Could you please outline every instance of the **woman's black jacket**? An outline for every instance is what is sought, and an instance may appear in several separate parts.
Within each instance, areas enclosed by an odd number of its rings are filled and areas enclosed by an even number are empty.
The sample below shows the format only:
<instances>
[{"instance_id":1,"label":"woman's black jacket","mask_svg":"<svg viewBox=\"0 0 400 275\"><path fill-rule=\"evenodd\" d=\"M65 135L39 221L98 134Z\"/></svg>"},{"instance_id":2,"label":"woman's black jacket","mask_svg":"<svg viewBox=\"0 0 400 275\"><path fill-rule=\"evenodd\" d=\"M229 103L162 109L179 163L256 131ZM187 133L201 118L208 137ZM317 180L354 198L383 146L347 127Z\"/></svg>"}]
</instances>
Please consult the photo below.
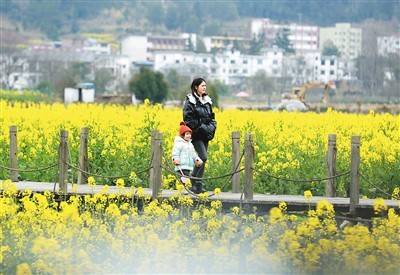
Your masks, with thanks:
<instances>
[{"instance_id":1,"label":"woman's black jacket","mask_svg":"<svg viewBox=\"0 0 400 275\"><path fill-rule=\"evenodd\" d=\"M183 119L187 126L192 129L192 140L199 140L208 141L214 138L217 124L215 120L215 115L212 109L212 103L211 99L207 94L203 98L203 104L199 99L199 98L192 93L189 93L186 97L184 102L183 113Z\"/></svg>"}]
</instances>

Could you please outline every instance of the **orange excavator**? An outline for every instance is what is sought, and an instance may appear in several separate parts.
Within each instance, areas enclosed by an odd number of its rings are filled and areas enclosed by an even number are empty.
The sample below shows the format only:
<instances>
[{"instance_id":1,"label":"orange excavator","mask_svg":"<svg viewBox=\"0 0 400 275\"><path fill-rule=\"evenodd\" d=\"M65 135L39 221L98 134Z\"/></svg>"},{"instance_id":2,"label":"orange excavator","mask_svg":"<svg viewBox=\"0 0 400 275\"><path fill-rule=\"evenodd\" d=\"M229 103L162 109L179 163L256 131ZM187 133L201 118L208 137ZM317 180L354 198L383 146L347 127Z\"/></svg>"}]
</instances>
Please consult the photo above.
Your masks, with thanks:
<instances>
[{"instance_id":1,"label":"orange excavator","mask_svg":"<svg viewBox=\"0 0 400 275\"><path fill-rule=\"evenodd\" d=\"M303 86L293 88L293 91L291 97L292 99L296 99L308 106L308 105L305 100L305 96L307 92L311 89L316 88L323 88L324 90L322 101L325 105L327 105L329 100L329 91L330 89L335 90L336 88L334 81L330 81L326 83L318 82L309 82L302 85Z\"/></svg>"}]
</instances>

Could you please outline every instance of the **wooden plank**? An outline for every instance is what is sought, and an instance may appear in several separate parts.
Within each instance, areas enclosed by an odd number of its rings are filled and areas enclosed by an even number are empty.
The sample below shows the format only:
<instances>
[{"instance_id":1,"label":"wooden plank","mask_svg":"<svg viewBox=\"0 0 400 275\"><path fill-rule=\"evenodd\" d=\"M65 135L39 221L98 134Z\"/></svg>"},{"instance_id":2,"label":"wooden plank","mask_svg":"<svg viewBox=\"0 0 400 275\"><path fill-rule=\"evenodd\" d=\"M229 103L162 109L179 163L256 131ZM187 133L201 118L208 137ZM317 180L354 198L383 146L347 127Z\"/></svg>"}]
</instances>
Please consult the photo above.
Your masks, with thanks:
<instances>
[{"instance_id":1,"label":"wooden plank","mask_svg":"<svg viewBox=\"0 0 400 275\"><path fill-rule=\"evenodd\" d=\"M88 138L89 128L85 127L81 129L80 140L79 162L79 167L82 171L79 171L78 172L78 179L77 183L80 184L86 184L87 182L88 175L86 173L82 172L83 171L88 172L89 171L88 150Z\"/></svg>"},{"instance_id":2,"label":"wooden plank","mask_svg":"<svg viewBox=\"0 0 400 275\"><path fill-rule=\"evenodd\" d=\"M68 176L68 167L67 163L68 157L68 146L67 142L68 138L68 132L65 130L61 130L60 135L59 157L59 192L62 194L67 194L67 187L66 183Z\"/></svg>"},{"instance_id":3,"label":"wooden plank","mask_svg":"<svg viewBox=\"0 0 400 275\"><path fill-rule=\"evenodd\" d=\"M254 153L253 137L251 133L247 133L249 134L246 134L245 145L245 177L244 196L245 200L252 200L253 198L253 173L254 157L255 151Z\"/></svg>"},{"instance_id":4,"label":"wooden plank","mask_svg":"<svg viewBox=\"0 0 400 275\"><path fill-rule=\"evenodd\" d=\"M334 134L329 134L328 137L328 141L327 162L327 176L330 177L334 177L336 174L336 156L337 152L336 141L336 135ZM326 181L325 186L325 196L328 197L335 197L336 193L336 183L335 185L336 180L334 179L330 179Z\"/></svg>"},{"instance_id":5,"label":"wooden plank","mask_svg":"<svg viewBox=\"0 0 400 275\"><path fill-rule=\"evenodd\" d=\"M152 135L153 140L152 142L153 148L152 155L153 153L152 166L151 170L152 170L150 182L152 191L152 198L154 199L158 197L158 194L161 188L162 176L161 166L162 156L162 133L158 132L159 131L154 131Z\"/></svg>"},{"instance_id":6,"label":"wooden plank","mask_svg":"<svg viewBox=\"0 0 400 275\"><path fill-rule=\"evenodd\" d=\"M14 169L15 170L10 170L10 177L11 181L16 182L18 181L18 177L19 173L17 169L18 169L18 158L17 153L18 155L17 135L17 126L10 126L9 128L10 148L10 152L9 150L10 156L10 168Z\"/></svg>"},{"instance_id":7,"label":"wooden plank","mask_svg":"<svg viewBox=\"0 0 400 275\"><path fill-rule=\"evenodd\" d=\"M232 173L236 171L236 168L240 170L239 160L240 162L240 132L235 131L237 132L232 132ZM235 193L239 193L240 191L240 173L237 173L232 176L232 192Z\"/></svg>"},{"instance_id":8,"label":"wooden plank","mask_svg":"<svg viewBox=\"0 0 400 275\"><path fill-rule=\"evenodd\" d=\"M254 194L252 202L258 204L277 204L280 202L284 201L289 205L306 205L310 204L313 205L322 200L326 200L336 206L349 207L350 202L350 198L313 196L310 202L306 201L302 195L278 195ZM28 189L34 192L41 192L48 191L52 192L54 187L55 183L41 182L33 182L21 181L16 183L18 190L24 190ZM217 196L213 196L208 199L213 200L220 200L223 202L229 202L240 203L241 193L222 192ZM85 194L94 194L98 193L103 189L104 185L97 185L93 187L86 185L78 185L76 194L84 195ZM121 188L116 186L109 186L108 189L107 194L124 194L130 191L130 187ZM372 208L374 203L374 199L360 199L358 208ZM176 190L163 190L159 193L161 198L168 198L176 193ZM385 204L389 207L398 207L398 200L385 200ZM145 195L152 196L152 189L143 187ZM67 190L68 194L75 194L72 190L72 184L68 183L67 186Z\"/></svg>"},{"instance_id":9,"label":"wooden plank","mask_svg":"<svg viewBox=\"0 0 400 275\"><path fill-rule=\"evenodd\" d=\"M350 213L352 216L356 216L356 210L357 206L359 203L360 186L359 185L359 177L360 155L360 136L352 136L351 143L351 171L350 194Z\"/></svg>"}]
</instances>

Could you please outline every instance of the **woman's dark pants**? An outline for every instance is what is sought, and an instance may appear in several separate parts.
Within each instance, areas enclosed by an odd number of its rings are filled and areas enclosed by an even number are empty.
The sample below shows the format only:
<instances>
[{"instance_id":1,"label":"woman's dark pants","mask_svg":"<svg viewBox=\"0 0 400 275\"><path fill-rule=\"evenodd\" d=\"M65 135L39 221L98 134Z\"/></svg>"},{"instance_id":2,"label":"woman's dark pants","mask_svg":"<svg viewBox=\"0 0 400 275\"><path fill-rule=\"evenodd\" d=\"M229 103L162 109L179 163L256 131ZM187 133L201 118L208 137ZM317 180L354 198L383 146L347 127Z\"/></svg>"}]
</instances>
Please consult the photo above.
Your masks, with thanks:
<instances>
[{"instance_id":1,"label":"woman's dark pants","mask_svg":"<svg viewBox=\"0 0 400 275\"><path fill-rule=\"evenodd\" d=\"M191 176L195 177L202 178L204 174L205 164L207 160L208 155L207 151L208 147L208 141L196 140L192 140L192 143L199 157L203 162L203 164L199 167L195 166ZM203 188L203 184L201 180L192 180L192 186L193 192L198 193L204 192Z\"/></svg>"}]
</instances>

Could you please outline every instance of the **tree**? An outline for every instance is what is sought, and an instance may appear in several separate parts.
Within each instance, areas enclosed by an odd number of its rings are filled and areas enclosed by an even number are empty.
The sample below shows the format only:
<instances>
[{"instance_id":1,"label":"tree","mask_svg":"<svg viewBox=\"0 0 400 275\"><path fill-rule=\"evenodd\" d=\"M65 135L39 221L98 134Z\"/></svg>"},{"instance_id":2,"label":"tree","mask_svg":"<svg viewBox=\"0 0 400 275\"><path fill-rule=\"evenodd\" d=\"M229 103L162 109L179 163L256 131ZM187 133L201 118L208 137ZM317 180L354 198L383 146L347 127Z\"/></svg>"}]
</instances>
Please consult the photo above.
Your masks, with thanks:
<instances>
[{"instance_id":1,"label":"tree","mask_svg":"<svg viewBox=\"0 0 400 275\"><path fill-rule=\"evenodd\" d=\"M323 46L322 55L327 56L336 56L340 57L340 52L336 46L331 40L327 40L324 44Z\"/></svg>"},{"instance_id":2,"label":"tree","mask_svg":"<svg viewBox=\"0 0 400 275\"><path fill-rule=\"evenodd\" d=\"M129 82L129 88L130 92L134 93L137 99L142 100L148 99L154 103L160 103L167 97L168 93L168 86L163 76L160 72L154 72L146 68L142 68L139 73L132 77L132 78Z\"/></svg>"},{"instance_id":3,"label":"tree","mask_svg":"<svg viewBox=\"0 0 400 275\"><path fill-rule=\"evenodd\" d=\"M95 72L95 76L94 83L96 88L96 92L103 93L106 91L106 88L110 82L111 81L113 80L113 76L109 69L102 68L96 71Z\"/></svg>"},{"instance_id":4,"label":"tree","mask_svg":"<svg viewBox=\"0 0 400 275\"><path fill-rule=\"evenodd\" d=\"M254 55L258 55L263 47L264 45L265 39L265 35L263 32L259 34L257 38L255 35L250 43L249 54Z\"/></svg>"},{"instance_id":5,"label":"tree","mask_svg":"<svg viewBox=\"0 0 400 275\"><path fill-rule=\"evenodd\" d=\"M190 83L190 78L186 76L182 75L181 75L174 69L170 69L167 73L165 78L170 92L169 97L174 100L183 100L185 94L188 92Z\"/></svg>"},{"instance_id":6,"label":"tree","mask_svg":"<svg viewBox=\"0 0 400 275\"><path fill-rule=\"evenodd\" d=\"M146 9L147 17L152 24L158 25L162 23L163 23L165 15L164 7L162 3L159 1L147 1L149 2L144 2L146 5Z\"/></svg>"},{"instance_id":7,"label":"tree","mask_svg":"<svg viewBox=\"0 0 400 275\"><path fill-rule=\"evenodd\" d=\"M202 39L197 36L196 44L197 44L196 52L199 53L206 53L207 51L204 43Z\"/></svg>"},{"instance_id":8,"label":"tree","mask_svg":"<svg viewBox=\"0 0 400 275\"><path fill-rule=\"evenodd\" d=\"M271 95L275 87L274 83L272 79L267 77L266 72L262 70L258 70L255 75L249 78L247 82L249 87L253 94L253 95L264 96Z\"/></svg>"},{"instance_id":9,"label":"tree","mask_svg":"<svg viewBox=\"0 0 400 275\"><path fill-rule=\"evenodd\" d=\"M219 93L219 88L218 84L215 83L211 81L207 83L207 91L208 95L212 98L213 104L213 106L218 107L219 103L219 98L218 91Z\"/></svg>"},{"instance_id":10,"label":"tree","mask_svg":"<svg viewBox=\"0 0 400 275\"><path fill-rule=\"evenodd\" d=\"M289 39L290 30L286 28L283 28L277 33L273 44L284 51L284 53L294 53L295 51L293 48Z\"/></svg>"}]
</instances>

